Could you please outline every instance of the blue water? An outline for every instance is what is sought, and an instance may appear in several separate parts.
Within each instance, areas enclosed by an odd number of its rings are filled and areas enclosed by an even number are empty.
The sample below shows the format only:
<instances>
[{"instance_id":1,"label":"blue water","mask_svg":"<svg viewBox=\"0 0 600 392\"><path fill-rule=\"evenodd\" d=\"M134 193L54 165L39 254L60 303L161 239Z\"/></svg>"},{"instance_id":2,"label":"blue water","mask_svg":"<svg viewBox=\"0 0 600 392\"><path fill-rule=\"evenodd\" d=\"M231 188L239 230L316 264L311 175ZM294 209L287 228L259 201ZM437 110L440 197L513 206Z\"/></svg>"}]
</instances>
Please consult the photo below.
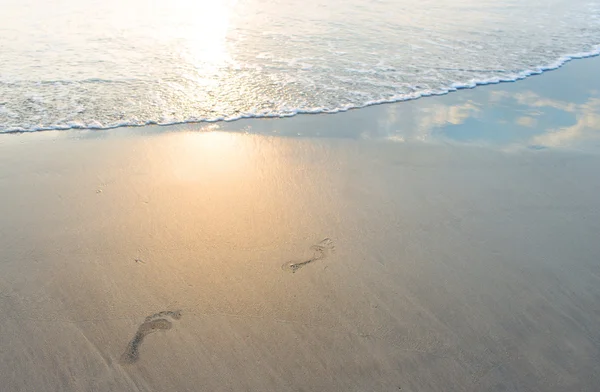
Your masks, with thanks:
<instances>
[{"instance_id":1,"label":"blue water","mask_svg":"<svg viewBox=\"0 0 600 392\"><path fill-rule=\"evenodd\" d=\"M600 41L600 1L578 0L461 0L332 1L250 0L231 1L209 0L159 0L152 2L137 0L0 0L0 132L79 128L107 128L115 126L229 120L245 117L268 117L289 116L297 113L335 112L381 102L394 102L487 83L514 80L560 66L566 59L598 54Z\"/></svg>"}]
</instances>

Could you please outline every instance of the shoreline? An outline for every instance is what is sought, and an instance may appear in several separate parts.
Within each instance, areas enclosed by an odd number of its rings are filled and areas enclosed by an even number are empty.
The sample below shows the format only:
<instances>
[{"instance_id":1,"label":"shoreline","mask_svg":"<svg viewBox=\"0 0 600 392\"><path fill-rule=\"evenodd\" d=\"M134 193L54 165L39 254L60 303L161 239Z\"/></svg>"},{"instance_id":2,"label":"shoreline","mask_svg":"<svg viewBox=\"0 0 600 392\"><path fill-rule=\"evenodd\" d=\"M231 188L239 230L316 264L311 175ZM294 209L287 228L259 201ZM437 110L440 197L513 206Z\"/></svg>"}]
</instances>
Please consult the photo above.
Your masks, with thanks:
<instances>
[{"instance_id":1,"label":"shoreline","mask_svg":"<svg viewBox=\"0 0 600 392\"><path fill-rule=\"evenodd\" d=\"M515 77L506 79L498 78L468 83L455 83L450 87L439 91L419 93L414 96L402 97L365 103L365 104L325 111L321 110L312 111L300 110L290 114L274 115L255 115L242 116L230 119L207 119L196 121L188 121L164 123L150 122L143 124L122 124L111 126L92 127L86 126L64 126L44 127L26 130L22 129L12 129L0 131L0 135L5 134L15 134L36 132L80 130L98 131L125 128L141 128L150 126L169 127L190 125L191 126L234 123L238 121L283 119L309 115L334 115L381 105L398 104L420 100L424 98L432 98L439 97L465 90L470 90L481 87L520 82L536 76L542 76L549 72L560 70L574 60L581 60L592 59L600 56L600 44L594 46L591 51L574 54L563 55L554 62L544 66L539 66L532 70L519 71Z\"/></svg>"},{"instance_id":2,"label":"shoreline","mask_svg":"<svg viewBox=\"0 0 600 392\"><path fill-rule=\"evenodd\" d=\"M507 151L518 149L538 150L542 149L567 150L590 153L600 152L600 81L596 70L600 65L600 56L572 62L556 71L523 80L518 83L502 83L478 88L461 90L459 94L451 94L397 103L376 105L341 113L302 115L285 118L252 118L229 122L184 124L164 126L154 125L116 128L109 130L74 129L65 131L18 132L0 137L0 144L39 138L93 138L117 135L138 135L178 132L229 132L246 134L309 138L345 138L361 140L377 140L386 142L469 145L494 148Z\"/></svg>"}]
</instances>

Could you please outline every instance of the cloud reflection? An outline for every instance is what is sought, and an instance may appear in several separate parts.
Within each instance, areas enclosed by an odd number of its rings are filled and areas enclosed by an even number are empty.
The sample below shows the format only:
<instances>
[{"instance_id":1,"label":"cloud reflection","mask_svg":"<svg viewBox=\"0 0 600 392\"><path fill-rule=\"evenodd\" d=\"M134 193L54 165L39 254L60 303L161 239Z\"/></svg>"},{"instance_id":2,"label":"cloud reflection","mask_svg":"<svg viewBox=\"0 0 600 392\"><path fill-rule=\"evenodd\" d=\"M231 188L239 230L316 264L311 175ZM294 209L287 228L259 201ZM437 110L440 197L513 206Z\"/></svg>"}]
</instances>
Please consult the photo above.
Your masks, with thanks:
<instances>
[{"instance_id":1,"label":"cloud reflection","mask_svg":"<svg viewBox=\"0 0 600 392\"><path fill-rule=\"evenodd\" d=\"M446 95L390 104L377 105L332 115L301 115L284 119L252 119L220 124L220 130L294 137L350 138L399 142L451 143L488 146L509 150L523 148L584 148L588 150L600 146L589 141L600 139L600 89L594 87L595 66L581 61L579 70L573 67L538 78L532 78L525 81L466 90Z\"/></svg>"},{"instance_id":2,"label":"cloud reflection","mask_svg":"<svg viewBox=\"0 0 600 392\"><path fill-rule=\"evenodd\" d=\"M392 135L391 140L401 140L457 142L463 144L482 144L500 146L523 147L576 148L591 140L600 140L600 93L595 89L581 95L589 97L582 104L565 100L551 99L531 90L522 91L515 93L508 90L492 90L474 93L481 99L473 99L449 105L443 105L438 102L431 104L424 100L416 107L414 130ZM452 100L450 95L439 100ZM477 122L470 122L469 119L477 119ZM460 99L459 94L455 96Z\"/></svg>"},{"instance_id":3,"label":"cloud reflection","mask_svg":"<svg viewBox=\"0 0 600 392\"><path fill-rule=\"evenodd\" d=\"M537 125L537 121L535 118L528 116L523 116L516 119L516 124L527 127L534 127Z\"/></svg>"},{"instance_id":4,"label":"cloud reflection","mask_svg":"<svg viewBox=\"0 0 600 392\"><path fill-rule=\"evenodd\" d=\"M574 111L577 121L574 125L555 129L551 129L546 133L533 138L533 143L539 145L551 147L570 146L581 141L593 139L600 139L600 98L594 98L581 105L575 105Z\"/></svg>"},{"instance_id":5,"label":"cloud reflection","mask_svg":"<svg viewBox=\"0 0 600 392\"><path fill-rule=\"evenodd\" d=\"M461 104L448 106L444 105L436 105L426 109L424 111L426 115L421 118L418 125L419 134L417 138L419 140L425 141L431 138L433 130L437 128L453 125L459 125L464 123L468 118L475 117L480 113L481 109L472 102L469 101Z\"/></svg>"}]
</instances>

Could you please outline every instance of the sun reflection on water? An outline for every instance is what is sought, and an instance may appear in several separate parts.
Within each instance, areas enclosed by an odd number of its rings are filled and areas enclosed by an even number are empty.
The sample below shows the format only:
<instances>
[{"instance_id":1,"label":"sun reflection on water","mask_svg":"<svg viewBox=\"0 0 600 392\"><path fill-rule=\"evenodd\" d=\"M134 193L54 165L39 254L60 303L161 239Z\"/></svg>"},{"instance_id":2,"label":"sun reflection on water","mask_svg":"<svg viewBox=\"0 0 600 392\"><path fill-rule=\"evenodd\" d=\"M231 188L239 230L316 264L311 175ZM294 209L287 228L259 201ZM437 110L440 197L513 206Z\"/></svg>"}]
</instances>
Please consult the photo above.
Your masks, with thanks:
<instances>
[{"instance_id":1,"label":"sun reflection on water","mask_svg":"<svg viewBox=\"0 0 600 392\"><path fill-rule=\"evenodd\" d=\"M208 180L214 183L228 182L233 183L245 178L252 176L252 172L250 162L256 153L251 148L251 143L242 143L236 134L218 131L218 125L215 128L206 132L191 132L183 135L184 141L179 140L175 147L177 156L172 158L173 168L173 173L179 180L192 182Z\"/></svg>"},{"instance_id":2,"label":"sun reflection on water","mask_svg":"<svg viewBox=\"0 0 600 392\"><path fill-rule=\"evenodd\" d=\"M227 46L227 34L229 29L231 12L237 1L228 1L200 0L198 1L186 1L187 11L191 16L189 23L182 27L181 37L185 39L184 45L181 49L182 55L190 64L194 65L198 72L198 76L201 80L207 74L213 74L231 59Z\"/></svg>"}]
</instances>

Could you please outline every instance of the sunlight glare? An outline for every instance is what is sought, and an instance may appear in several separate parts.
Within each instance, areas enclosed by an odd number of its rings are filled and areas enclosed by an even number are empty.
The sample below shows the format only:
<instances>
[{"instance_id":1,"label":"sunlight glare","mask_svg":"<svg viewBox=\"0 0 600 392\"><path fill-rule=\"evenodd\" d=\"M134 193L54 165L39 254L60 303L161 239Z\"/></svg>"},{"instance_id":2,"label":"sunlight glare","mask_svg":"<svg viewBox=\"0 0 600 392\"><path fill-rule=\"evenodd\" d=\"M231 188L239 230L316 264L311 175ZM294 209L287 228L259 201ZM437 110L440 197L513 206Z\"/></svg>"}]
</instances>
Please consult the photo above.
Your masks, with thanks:
<instances>
[{"instance_id":1,"label":"sunlight glare","mask_svg":"<svg viewBox=\"0 0 600 392\"><path fill-rule=\"evenodd\" d=\"M182 26L181 37L185 43L181 55L198 70L199 77L204 77L207 73L214 74L218 69L231 60L229 54L226 41L230 20L230 13L235 5L235 1L227 0L178 0L185 5L181 7L188 16L188 23Z\"/></svg>"},{"instance_id":2,"label":"sunlight glare","mask_svg":"<svg viewBox=\"0 0 600 392\"><path fill-rule=\"evenodd\" d=\"M193 132L186 134L183 141L179 140L173 147L178 151L175 160L174 173L179 180L188 181L196 181L209 175L215 177L211 180L217 182L228 181L235 181L242 176L247 176L249 169L249 159L255 152L251 150L252 143L244 142L238 134L233 134L216 130L205 132ZM207 167L211 168L210 172L205 171Z\"/></svg>"}]
</instances>

